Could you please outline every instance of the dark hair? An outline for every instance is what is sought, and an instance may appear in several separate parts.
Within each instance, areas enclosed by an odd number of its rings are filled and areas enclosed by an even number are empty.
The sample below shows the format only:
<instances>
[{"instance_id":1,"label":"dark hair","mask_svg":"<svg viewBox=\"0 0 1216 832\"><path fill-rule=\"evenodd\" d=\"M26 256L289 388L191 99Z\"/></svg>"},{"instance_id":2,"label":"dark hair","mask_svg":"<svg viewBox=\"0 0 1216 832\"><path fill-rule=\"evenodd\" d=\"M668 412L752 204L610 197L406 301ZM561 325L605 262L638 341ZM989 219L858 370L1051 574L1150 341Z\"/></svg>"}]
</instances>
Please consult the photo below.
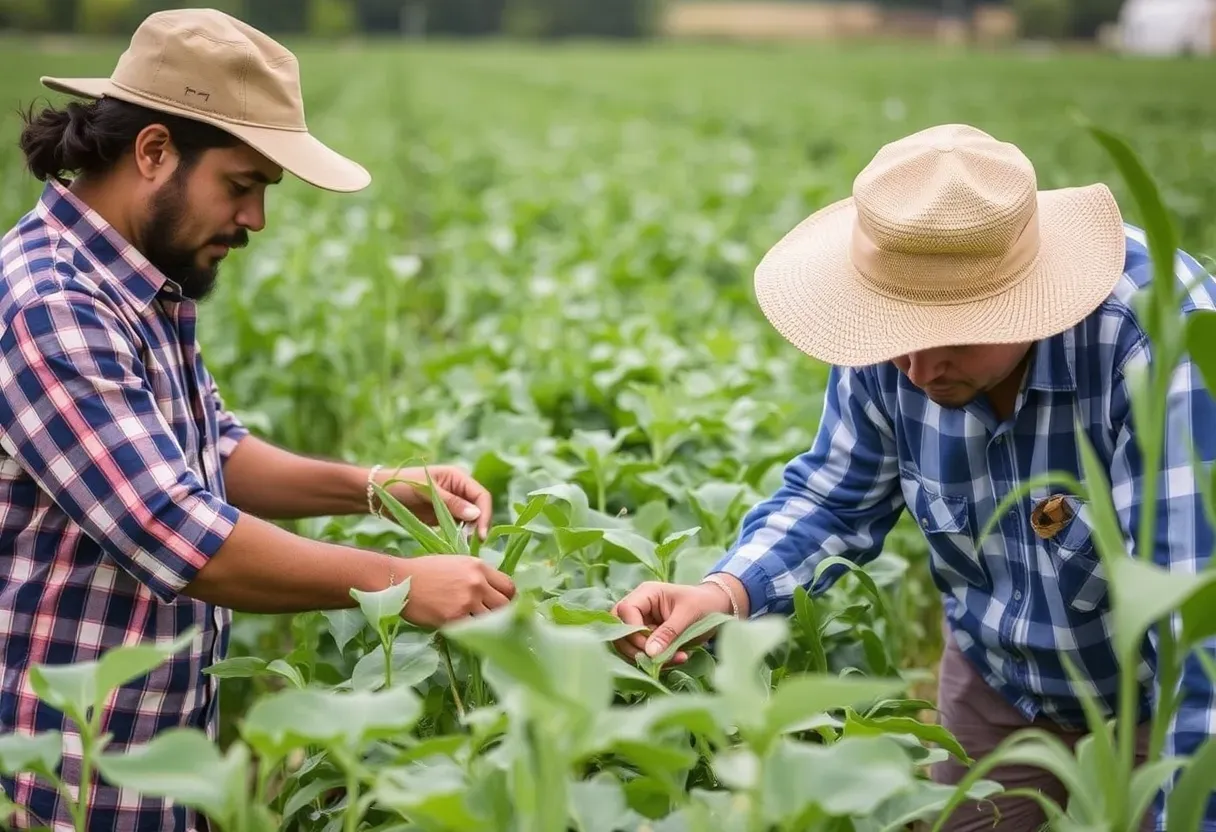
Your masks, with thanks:
<instances>
[{"instance_id":1,"label":"dark hair","mask_svg":"<svg viewBox=\"0 0 1216 832\"><path fill-rule=\"evenodd\" d=\"M35 116L33 107L21 114L26 124L18 141L30 172L41 181L66 173L98 174L106 172L131 148L140 131L152 124L162 124L167 128L186 168L190 167L202 152L209 149L235 146L240 140L231 134L203 122L173 115L116 99L104 97L93 101L68 103L64 109L46 108Z\"/></svg>"}]
</instances>

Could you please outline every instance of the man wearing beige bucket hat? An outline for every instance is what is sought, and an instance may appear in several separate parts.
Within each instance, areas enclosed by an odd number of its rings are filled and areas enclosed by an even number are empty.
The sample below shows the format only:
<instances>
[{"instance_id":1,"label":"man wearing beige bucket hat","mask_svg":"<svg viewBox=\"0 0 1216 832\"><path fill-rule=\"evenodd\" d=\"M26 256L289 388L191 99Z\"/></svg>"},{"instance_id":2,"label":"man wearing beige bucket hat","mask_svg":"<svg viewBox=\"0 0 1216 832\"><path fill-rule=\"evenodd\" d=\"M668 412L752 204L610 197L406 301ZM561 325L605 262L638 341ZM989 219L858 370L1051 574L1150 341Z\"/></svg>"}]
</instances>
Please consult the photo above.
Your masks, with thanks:
<instances>
[{"instance_id":1,"label":"man wearing beige bucket hat","mask_svg":"<svg viewBox=\"0 0 1216 832\"><path fill-rule=\"evenodd\" d=\"M816 573L824 558L840 556L862 565L879 555L885 538L906 509L929 542L931 575L944 600L946 645L939 674L939 716L973 758L982 757L1013 732L1033 725L1054 732L1071 745L1084 736L1086 723L1077 688L1064 669L1065 656L1081 670L1083 685L1111 715L1119 692L1109 599L1088 506L1061 489L1042 484L1002 516L981 546L975 543L999 502L1019 485L1056 469L1081 477L1078 423L1105 464L1120 521L1132 540L1143 495L1139 449L1131 420L1128 375L1149 360L1150 345L1133 312L1132 297L1153 274L1142 231L1124 223L1112 194L1103 184L1039 191L1032 163L1015 147L968 125L940 125L885 145L856 179L852 196L815 212L775 244L754 273L758 303L774 327L794 346L831 366L821 422L812 448L788 463L781 488L747 514L737 541L698 586L646 582L619 601L614 610L625 622L651 628L615 643L623 655L656 654L695 621L714 611L747 617L790 612L796 586L820 594L844 573L837 567ZM1204 567L1215 543L1192 471L1191 447L1208 464L1216 457L1216 406L1194 367L1184 362L1173 376L1156 563L1187 573ZM1216 696L1199 663L1190 661L1179 715L1166 738L1166 753L1190 755L1216 724ZM1035 830L1045 821L1041 808L1031 799L999 798L994 804L964 805L946 823L950 830ZM1193 258L1179 251L1176 277L1190 287L1182 312L1215 307L1216 285ZM1000 768L992 775L1009 789L1039 789L1065 806L1066 790L1039 767ZM1146 652L1139 714L1146 720L1154 702L1151 653ZM936 780L957 783L965 769L954 759L935 767ZM1167 829L1160 797L1142 819L1143 829ZM1211 810L1202 829L1216 831L1216 810Z\"/></svg>"},{"instance_id":2,"label":"man wearing beige bucket hat","mask_svg":"<svg viewBox=\"0 0 1216 832\"><path fill-rule=\"evenodd\" d=\"M320 189L357 192L371 181L364 169L314 138L306 126L296 58L258 30L215 10L181 10L154 14L142 22L109 78L43 78L48 87L92 100L29 114L20 142L30 169L46 186L35 206L0 242L0 734L58 731L63 734L63 781L74 790L80 785L79 727L34 695L31 668L92 660L119 645L172 642L193 628L194 640L150 673L123 685L107 703L100 725L110 738L107 751L120 752L177 726L217 732L217 679L204 672L226 652L232 610L279 613L352 607L351 589L379 590L408 579L412 585L402 616L427 628L503 606L515 593L511 580L476 558L447 555L407 559L299 538L269 520L382 511L373 482L425 478L422 470L391 471L300 457L255 438L224 405L194 337L198 302L212 289L223 256L265 225L265 189L288 172ZM86 811L89 830L205 829L196 811L101 783L94 773ZM67 805L45 779L0 776L5 794L20 807L11 825L73 829ZM450 510L486 535L492 509L489 492L453 465L429 469ZM400 481L389 493L433 522L429 497Z\"/></svg>"}]
</instances>

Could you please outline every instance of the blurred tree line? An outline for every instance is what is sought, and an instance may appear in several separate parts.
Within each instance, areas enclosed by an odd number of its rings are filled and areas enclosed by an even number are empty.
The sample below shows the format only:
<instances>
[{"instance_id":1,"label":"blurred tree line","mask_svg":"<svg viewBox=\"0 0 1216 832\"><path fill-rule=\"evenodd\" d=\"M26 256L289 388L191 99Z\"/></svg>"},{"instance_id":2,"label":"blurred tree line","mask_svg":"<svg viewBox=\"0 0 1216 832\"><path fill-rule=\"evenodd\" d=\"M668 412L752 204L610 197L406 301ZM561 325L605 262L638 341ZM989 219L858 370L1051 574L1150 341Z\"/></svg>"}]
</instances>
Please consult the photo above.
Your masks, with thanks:
<instances>
[{"instance_id":1,"label":"blurred tree line","mask_svg":"<svg viewBox=\"0 0 1216 832\"><path fill-rule=\"evenodd\" d=\"M537 38L580 36L632 38L648 36L656 31L662 3L676 0L206 0L206 4L229 12L266 31L274 33L338 36L355 33L457 36L485 36L501 34ZM34 31L126 36L152 11L188 5L157 0L0 0L0 27ZM1116 19L1123 0L877 0L892 9L932 9L964 17L985 4L1010 4L1018 14L1023 34L1030 37L1092 38L1100 26Z\"/></svg>"},{"instance_id":2,"label":"blurred tree line","mask_svg":"<svg viewBox=\"0 0 1216 832\"><path fill-rule=\"evenodd\" d=\"M501 34L535 37L591 36L614 37L642 37L654 32L660 0L207 0L199 5L222 9L267 32L279 34L343 35L357 32L375 34L422 34L471 36ZM14 28L26 31L128 36L143 18L157 10L193 5L155 0L0 0L0 28Z\"/></svg>"}]
</instances>

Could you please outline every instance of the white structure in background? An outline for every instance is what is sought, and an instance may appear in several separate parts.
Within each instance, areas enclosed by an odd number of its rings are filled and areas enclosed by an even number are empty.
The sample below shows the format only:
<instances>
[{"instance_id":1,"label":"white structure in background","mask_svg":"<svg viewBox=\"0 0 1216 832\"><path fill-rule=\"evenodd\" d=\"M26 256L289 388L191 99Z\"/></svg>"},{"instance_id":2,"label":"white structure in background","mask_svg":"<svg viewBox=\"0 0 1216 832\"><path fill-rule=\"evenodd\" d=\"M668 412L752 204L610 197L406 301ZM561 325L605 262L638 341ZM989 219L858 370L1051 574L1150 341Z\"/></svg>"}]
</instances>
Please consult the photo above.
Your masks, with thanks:
<instances>
[{"instance_id":1,"label":"white structure in background","mask_svg":"<svg viewBox=\"0 0 1216 832\"><path fill-rule=\"evenodd\" d=\"M1117 36L1118 47L1126 53L1155 56L1198 55L1209 55L1216 51L1216 0L1126 0L1120 11Z\"/></svg>"}]
</instances>

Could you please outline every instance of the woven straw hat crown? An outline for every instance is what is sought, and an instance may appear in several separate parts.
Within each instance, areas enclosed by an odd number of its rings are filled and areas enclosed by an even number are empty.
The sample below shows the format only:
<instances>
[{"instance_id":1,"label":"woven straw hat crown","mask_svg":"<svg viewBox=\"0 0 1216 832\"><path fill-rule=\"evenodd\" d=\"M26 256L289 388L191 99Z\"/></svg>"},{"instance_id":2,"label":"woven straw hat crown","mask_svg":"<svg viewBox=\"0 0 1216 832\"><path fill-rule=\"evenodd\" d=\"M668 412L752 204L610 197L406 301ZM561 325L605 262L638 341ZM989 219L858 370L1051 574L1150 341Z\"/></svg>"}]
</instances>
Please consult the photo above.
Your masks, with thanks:
<instances>
[{"instance_id":1,"label":"woven straw hat crown","mask_svg":"<svg viewBox=\"0 0 1216 832\"><path fill-rule=\"evenodd\" d=\"M853 193L857 215L852 244L853 263L875 291L895 299L921 304L958 303L990 297L1026 275L1038 252L1037 179L1031 161L1015 147L968 125L944 125L883 147L855 180Z\"/></svg>"},{"instance_id":2,"label":"woven straw hat crown","mask_svg":"<svg viewBox=\"0 0 1216 832\"><path fill-rule=\"evenodd\" d=\"M775 243L756 267L754 284L759 305L770 322L792 344L820 361L846 366L874 365L911 352L942 346L1030 342L1058 334L1081 321L1109 296L1123 271L1126 241L1122 217L1110 189L1102 183L1040 191L1032 163L1018 148L967 124L945 124L925 129L882 146L853 182L852 195L815 211Z\"/></svg>"}]
</instances>

